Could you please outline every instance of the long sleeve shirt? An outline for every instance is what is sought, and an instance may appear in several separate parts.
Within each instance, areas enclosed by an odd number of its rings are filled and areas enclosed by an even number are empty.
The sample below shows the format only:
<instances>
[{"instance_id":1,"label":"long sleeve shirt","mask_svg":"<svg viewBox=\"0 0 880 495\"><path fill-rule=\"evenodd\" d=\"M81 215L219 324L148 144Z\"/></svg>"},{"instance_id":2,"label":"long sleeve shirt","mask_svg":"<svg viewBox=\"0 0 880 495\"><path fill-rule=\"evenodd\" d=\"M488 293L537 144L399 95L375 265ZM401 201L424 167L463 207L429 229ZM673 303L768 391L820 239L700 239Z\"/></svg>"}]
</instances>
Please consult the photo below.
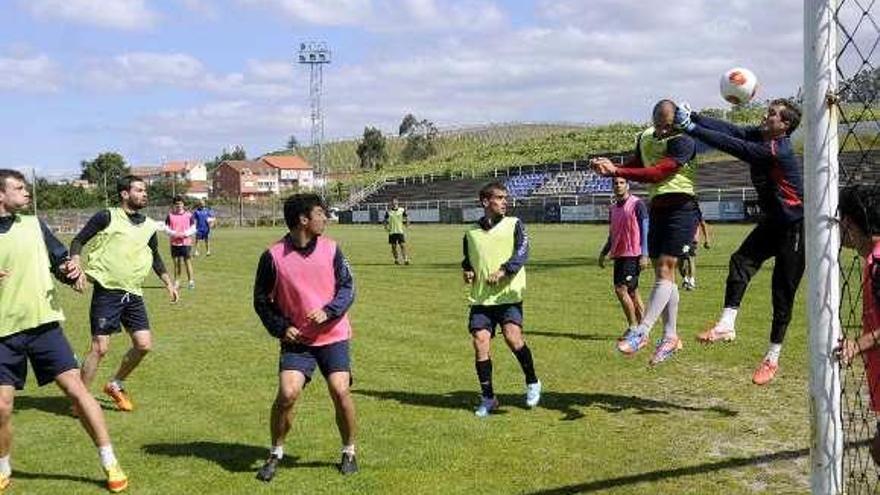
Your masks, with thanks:
<instances>
[{"instance_id":1,"label":"long sleeve shirt","mask_svg":"<svg viewBox=\"0 0 880 495\"><path fill-rule=\"evenodd\" d=\"M71 243L70 250L71 255L77 255L81 254L83 247L96 235L108 227L111 220L110 211L105 209L100 211L91 217L84 227L74 238ZM152 268L156 275L160 277L167 272L158 250L158 240L155 234L147 241L152 254ZM146 216L138 212L126 212L127 217L133 224L138 225L146 221Z\"/></svg>"},{"instance_id":2,"label":"long sleeve shirt","mask_svg":"<svg viewBox=\"0 0 880 495\"><path fill-rule=\"evenodd\" d=\"M271 254L267 249L261 256L258 263L253 292L253 304L255 310L268 332L276 338L281 338L291 324L290 320L283 314L274 302L273 295L275 287L277 274ZM355 295L353 278L349 264L338 245L334 259L335 293L333 299L322 308L330 319L338 318L345 314L354 302ZM285 240L289 247L306 257L313 252L317 243L317 237L303 247L295 246L288 235Z\"/></svg>"},{"instance_id":3,"label":"long sleeve shirt","mask_svg":"<svg viewBox=\"0 0 880 495\"><path fill-rule=\"evenodd\" d=\"M659 160L651 167L645 167L641 157L641 138L637 143L634 154L622 167L618 167L615 176L638 182L649 183L659 183L676 173L680 167L692 160L696 152L696 145L693 139L689 138L685 139L678 138L668 140L667 156Z\"/></svg>"},{"instance_id":4,"label":"long sleeve shirt","mask_svg":"<svg viewBox=\"0 0 880 495\"><path fill-rule=\"evenodd\" d=\"M39 224L41 229L44 241L48 254L51 270L54 277L61 282L69 285L75 282L67 278L67 276L61 272L60 267L69 258L67 248L57 239L52 231L44 221L39 220ZM14 223L17 215L12 215L0 217L0 235L4 234L9 231Z\"/></svg>"},{"instance_id":5,"label":"long sleeve shirt","mask_svg":"<svg viewBox=\"0 0 880 495\"><path fill-rule=\"evenodd\" d=\"M766 140L757 126L742 127L720 120L693 113L692 118L695 127L688 133L703 142L719 150L727 153L749 164L752 183L756 190L762 210L771 219L785 223L800 221L803 217L803 186L802 167L795 155L789 136Z\"/></svg>"},{"instance_id":6,"label":"long sleeve shirt","mask_svg":"<svg viewBox=\"0 0 880 495\"><path fill-rule=\"evenodd\" d=\"M523 223L519 218L514 228L514 245L511 256L507 261L502 264L500 268L504 270L508 275L513 275L517 273L527 261L529 252L529 239ZM470 261L467 239L466 235L463 239L463 259L461 266L464 271L473 271L473 267ZM488 231L496 225L502 217L493 220L485 216L478 221L479 226L484 230Z\"/></svg>"}]
</instances>

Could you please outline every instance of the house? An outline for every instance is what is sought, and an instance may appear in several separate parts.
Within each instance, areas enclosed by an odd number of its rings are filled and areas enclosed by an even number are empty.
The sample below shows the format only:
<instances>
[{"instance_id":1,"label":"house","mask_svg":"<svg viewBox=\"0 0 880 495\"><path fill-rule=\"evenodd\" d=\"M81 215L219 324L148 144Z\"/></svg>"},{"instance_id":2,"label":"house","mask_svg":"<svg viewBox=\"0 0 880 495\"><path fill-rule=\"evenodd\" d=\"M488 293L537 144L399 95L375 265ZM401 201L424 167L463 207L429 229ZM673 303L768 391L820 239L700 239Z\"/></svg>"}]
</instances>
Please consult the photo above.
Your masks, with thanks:
<instances>
[{"instance_id":1,"label":"house","mask_svg":"<svg viewBox=\"0 0 880 495\"><path fill-rule=\"evenodd\" d=\"M215 171L213 177L213 191L216 196L222 196L230 198L236 198L240 196L244 199L252 201L258 198L279 193L279 171L260 160L227 160L222 162Z\"/></svg>"},{"instance_id":2,"label":"house","mask_svg":"<svg viewBox=\"0 0 880 495\"><path fill-rule=\"evenodd\" d=\"M187 196L202 199L207 199L209 192L209 185L207 179L207 167L200 161L179 160L166 162L161 167L163 177L170 178L179 181L185 182L187 186L184 194Z\"/></svg>"},{"instance_id":3,"label":"house","mask_svg":"<svg viewBox=\"0 0 880 495\"><path fill-rule=\"evenodd\" d=\"M141 177L148 186L160 181L163 177L161 166L143 165L129 167L129 174Z\"/></svg>"},{"instance_id":4,"label":"house","mask_svg":"<svg viewBox=\"0 0 880 495\"><path fill-rule=\"evenodd\" d=\"M279 189L283 191L289 189L312 190L315 185L314 171L312 167L304 158L294 155L281 155L277 156L263 156L259 160L277 171Z\"/></svg>"}]
</instances>

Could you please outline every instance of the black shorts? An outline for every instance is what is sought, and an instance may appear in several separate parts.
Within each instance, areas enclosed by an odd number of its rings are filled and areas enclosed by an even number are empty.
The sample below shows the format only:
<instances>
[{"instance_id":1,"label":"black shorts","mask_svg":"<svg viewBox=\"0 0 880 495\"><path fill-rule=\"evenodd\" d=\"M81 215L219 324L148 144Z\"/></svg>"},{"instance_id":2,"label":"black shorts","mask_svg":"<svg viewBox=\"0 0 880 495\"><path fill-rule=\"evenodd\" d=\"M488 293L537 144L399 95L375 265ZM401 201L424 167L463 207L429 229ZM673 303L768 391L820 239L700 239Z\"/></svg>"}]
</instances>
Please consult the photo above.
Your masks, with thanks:
<instances>
[{"instance_id":1,"label":"black shorts","mask_svg":"<svg viewBox=\"0 0 880 495\"><path fill-rule=\"evenodd\" d=\"M39 386L42 386L53 381L59 374L78 367L74 353L58 322L51 322L32 329L13 334L0 339L0 385L13 386L20 391L24 386L27 374L27 362L29 359Z\"/></svg>"},{"instance_id":2,"label":"black shorts","mask_svg":"<svg viewBox=\"0 0 880 495\"><path fill-rule=\"evenodd\" d=\"M489 330L494 338L496 331L496 326L502 326L506 323L513 323L521 327L523 326L523 316L522 303L505 304L488 306L475 305L470 307L469 320L468 328L471 333L484 329Z\"/></svg>"},{"instance_id":3,"label":"black shorts","mask_svg":"<svg viewBox=\"0 0 880 495\"><path fill-rule=\"evenodd\" d=\"M661 255L680 257L687 254L693 241L694 228L697 217L697 202L691 198L685 202L655 207L653 202L650 211L650 227L648 237L649 256L653 259L657 258Z\"/></svg>"},{"instance_id":4,"label":"black shorts","mask_svg":"<svg viewBox=\"0 0 880 495\"><path fill-rule=\"evenodd\" d=\"M91 335L110 335L120 331L122 327L131 332L151 329L144 302L142 297L122 290L107 289L95 283L90 309Z\"/></svg>"},{"instance_id":5,"label":"black shorts","mask_svg":"<svg viewBox=\"0 0 880 495\"><path fill-rule=\"evenodd\" d=\"M388 237L388 243L393 245L394 244L405 244L405 238L404 234L400 233L391 233Z\"/></svg>"},{"instance_id":6,"label":"black shorts","mask_svg":"<svg viewBox=\"0 0 880 495\"><path fill-rule=\"evenodd\" d=\"M614 259L614 265L613 282L615 287L620 286L625 286L630 290L634 290L638 288L641 269L640 262L640 257L622 257Z\"/></svg>"},{"instance_id":7,"label":"black shorts","mask_svg":"<svg viewBox=\"0 0 880 495\"><path fill-rule=\"evenodd\" d=\"M182 245L178 246L172 245L171 248L171 254L172 258L180 258L189 259L191 256L191 246L186 245Z\"/></svg>"},{"instance_id":8,"label":"black shorts","mask_svg":"<svg viewBox=\"0 0 880 495\"><path fill-rule=\"evenodd\" d=\"M351 372L351 364L349 346L349 339L322 346L310 346L302 344L283 344L279 360L279 371L298 371L304 375L308 384L317 365L325 379L332 372Z\"/></svg>"}]
</instances>

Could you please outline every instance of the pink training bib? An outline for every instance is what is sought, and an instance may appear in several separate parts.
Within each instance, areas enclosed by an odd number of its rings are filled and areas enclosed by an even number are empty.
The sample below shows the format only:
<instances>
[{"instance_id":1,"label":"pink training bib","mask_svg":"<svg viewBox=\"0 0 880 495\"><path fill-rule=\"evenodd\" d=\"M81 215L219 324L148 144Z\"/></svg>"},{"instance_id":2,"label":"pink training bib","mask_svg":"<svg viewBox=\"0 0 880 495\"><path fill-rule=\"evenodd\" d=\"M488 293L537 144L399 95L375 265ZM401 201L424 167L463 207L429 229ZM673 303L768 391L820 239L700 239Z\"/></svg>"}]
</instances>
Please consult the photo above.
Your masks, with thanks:
<instances>
[{"instance_id":1,"label":"pink training bib","mask_svg":"<svg viewBox=\"0 0 880 495\"><path fill-rule=\"evenodd\" d=\"M276 271L276 280L273 297L276 304L282 312L302 334L301 343L313 346L322 346L345 340L350 339L352 331L347 313L338 318L332 319L320 325L311 323L306 317L311 311L322 308L334 299L336 288L334 261L337 249L335 242L322 236L317 239L315 249L309 255L304 255L291 248L283 238L269 249Z\"/></svg>"}]
</instances>

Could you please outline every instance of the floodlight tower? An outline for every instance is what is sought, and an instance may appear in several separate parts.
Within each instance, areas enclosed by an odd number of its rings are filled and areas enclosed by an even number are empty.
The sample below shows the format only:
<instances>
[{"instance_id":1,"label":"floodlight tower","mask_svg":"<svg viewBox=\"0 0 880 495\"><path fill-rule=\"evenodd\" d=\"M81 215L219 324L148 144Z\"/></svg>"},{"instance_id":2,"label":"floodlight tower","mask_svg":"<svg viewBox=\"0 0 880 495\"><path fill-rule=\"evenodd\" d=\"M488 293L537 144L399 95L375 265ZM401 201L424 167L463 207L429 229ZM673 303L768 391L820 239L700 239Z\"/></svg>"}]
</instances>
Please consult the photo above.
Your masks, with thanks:
<instances>
[{"instance_id":1,"label":"floodlight tower","mask_svg":"<svg viewBox=\"0 0 880 495\"><path fill-rule=\"evenodd\" d=\"M321 98L323 82L323 65L331 63L331 52L326 42L317 41L300 42L298 56L298 63L308 65L310 72L309 94L311 113L311 145L315 162L314 167L316 179L319 183L322 194L324 193L326 180L326 171L323 160L323 144L324 132L323 113L321 103Z\"/></svg>"}]
</instances>

